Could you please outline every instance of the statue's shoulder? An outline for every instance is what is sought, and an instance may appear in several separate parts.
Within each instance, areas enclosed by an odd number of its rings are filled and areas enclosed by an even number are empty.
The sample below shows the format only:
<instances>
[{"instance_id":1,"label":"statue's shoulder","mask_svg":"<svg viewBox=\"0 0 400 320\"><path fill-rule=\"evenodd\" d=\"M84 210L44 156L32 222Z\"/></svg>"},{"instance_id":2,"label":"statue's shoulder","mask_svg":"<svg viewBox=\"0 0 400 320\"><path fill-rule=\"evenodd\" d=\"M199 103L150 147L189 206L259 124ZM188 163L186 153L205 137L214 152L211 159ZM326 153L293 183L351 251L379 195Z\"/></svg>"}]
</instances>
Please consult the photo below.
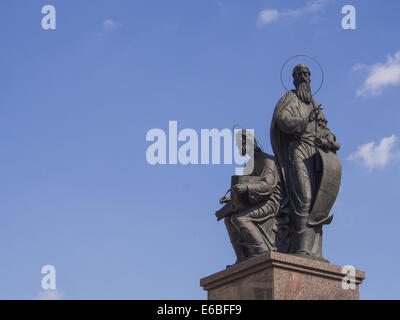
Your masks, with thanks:
<instances>
[{"instance_id":1,"label":"statue's shoulder","mask_svg":"<svg viewBox=\"0 0 400 320\"><path fill-rule=\"evenodd\" d=\"M280 98L276 106L285 105L289 102L295 99L296 98L296 94L294 90L289 90Z\"/></svg>"},{"instance_id":2,"label":"statue's shoulder","mask_svg":"<svg viewBox=\"0 0 400 320\"><path fill-rule=\"evenodd\" d=\"M289 90L291 91L286 92L286 94L281 97L277 103L275 108L275 112L278 112L289 105L294 102L297 96L294 90Z\"/></svg>"},{"instance_id":3,"label":"statue's shoulder","mask_svg":"<svg viewBox=\"0 0 400 320\"><path fill-rule=\"evenodd\" d=\"M277 162L276 158L272 155L268 154L264 152L262 157L263 161L264 167L268 167L274 170L275 172L277 169Z\"/></svg>"}]
</instances>

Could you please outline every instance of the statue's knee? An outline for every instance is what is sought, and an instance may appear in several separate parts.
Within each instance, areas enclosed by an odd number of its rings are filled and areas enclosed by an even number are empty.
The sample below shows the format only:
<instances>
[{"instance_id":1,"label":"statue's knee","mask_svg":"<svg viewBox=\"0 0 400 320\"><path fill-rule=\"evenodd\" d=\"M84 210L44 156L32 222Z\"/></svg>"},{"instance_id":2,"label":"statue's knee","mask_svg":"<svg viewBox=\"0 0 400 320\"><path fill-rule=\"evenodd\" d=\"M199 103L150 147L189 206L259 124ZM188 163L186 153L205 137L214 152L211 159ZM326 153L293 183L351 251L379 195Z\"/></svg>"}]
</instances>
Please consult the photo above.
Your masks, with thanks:
<instances>
[{"instance_id":1,"label":"statue's knee","mask_svg":"<svg viewBox=\"0 0 400 320\"><path fill-rule=\"evenodd\" d=\"M238 222L238 217L237 213L234 213L230 215L225 218L225 224L228 225L236 225L234 226L238 225L239 221Z\"/></svg>"},{"instance_id":2,"label":"statue's knee","mask_svg":"<svg viewBox=\"0 0 400 320\"><path fill-rule=\"evenodd\" d=\"M309 210L311 207L312 199L312 195L310 190L308 193L307 191L304 197L304 205L307 210Z\"/></svg>"},{"instance_id":3,"label":"statue's knee","mask_svg":"<svg viewBox=\"0 0 400 320\"><path fill-rule=\"evenodd\" d=\"M303 191L300 198L301 200L299 204L297 209L298 213L303 214L309 214L311 209L312 199L312 195L311 190L305 190L307 191Z\"/></svg>"},{"instance_id":4,"label":"statue's knee","mask_svg":"<svg viewBox=\"0 0 400 320\"><path fill-rule=\"evenodd\" d=\"M243 227L248 225L251 220L247 215L241 215L239 216L235 216L235 224L239 226L239 227Z\"/></svg>"}]
</instances>

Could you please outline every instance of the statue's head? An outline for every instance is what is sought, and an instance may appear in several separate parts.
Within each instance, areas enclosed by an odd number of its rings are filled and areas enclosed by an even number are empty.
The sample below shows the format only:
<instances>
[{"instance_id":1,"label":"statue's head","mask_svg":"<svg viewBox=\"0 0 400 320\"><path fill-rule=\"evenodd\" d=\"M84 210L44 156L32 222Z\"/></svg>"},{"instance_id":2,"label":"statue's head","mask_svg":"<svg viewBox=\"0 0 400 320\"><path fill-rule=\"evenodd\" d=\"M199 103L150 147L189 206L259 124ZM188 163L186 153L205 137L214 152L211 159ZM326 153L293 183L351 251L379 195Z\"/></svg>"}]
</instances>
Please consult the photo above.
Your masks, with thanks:
<instances>
[{"instance_id":1,"label":"statue's head","mask_svg":"<svg viewBox=\"0 0 400 320\"><path fill-rule=\"evenodd\" d=\"M239 150L241 155L243 156L249 153L249 150L254 150L254 152L260 152L261 150L257 143L256 139L255 138L251 132L244 129L236 133L236 139L237 147Z\"/></svg>"},{"instance_id":2,"label":"statue's head","mask_svg":"<svg viewBox=\"0 0 400 320\"><path fill-rule=\"evenodd\" d=\"M297 84L304 82L310 83L310 71L307 65L303 64L299 64L293 69L293 73L292 75L294 80L294 84L297 88Z\"/></svg>"},{"instance_id":3,"label":"statue's head","mask_svg":"<svg viewBox=\"0 0 400 320\"><path fill-rule=\"evenodd\" d=\"M293 77L294 81L293 82L296 89L296 93L299 99L306 103L310 103L312 100L312 95L310 83L311 82L310 77L310 71L308 67L304 64L298 64L293 70Z\"/></svg>"}]
</instances>

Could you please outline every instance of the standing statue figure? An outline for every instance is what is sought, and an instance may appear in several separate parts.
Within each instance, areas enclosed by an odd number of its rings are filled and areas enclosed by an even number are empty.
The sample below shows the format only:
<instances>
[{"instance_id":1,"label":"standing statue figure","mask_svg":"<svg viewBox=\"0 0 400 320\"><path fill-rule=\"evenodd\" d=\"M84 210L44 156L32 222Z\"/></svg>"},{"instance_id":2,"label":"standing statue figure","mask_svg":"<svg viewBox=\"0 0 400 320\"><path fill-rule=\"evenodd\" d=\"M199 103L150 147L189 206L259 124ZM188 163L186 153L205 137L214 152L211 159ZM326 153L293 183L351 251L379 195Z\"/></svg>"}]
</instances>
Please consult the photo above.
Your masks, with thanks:
<instances>
[{"instance_id":1,"label":"standing statue figure","mask_svg":"<svg viewBox=\"0 0 400 320\"><path fill-rule=\"evenodd\" d=\"M246 162L243 176L233 176L230 191L231 197L223 196L219 202L226 205L216 213L218 220L225 218L225 223L238 263L268 251L289 251L290 241L288 229L288 217L284 215L277 217L285 198L281 187L278 168L274 157L263 152L257 144L256 138L248 131L242 130L236 135L237 146L243 156L247 154L252 158Z\"/></svg>"},{"instance_id":2,"label":"standing statue figure","mask_svg":"<svg viewBox=\"0 0 400 320\"><path fill-rule=\"evenodd\" d=\"M271 125L271 142L279 167L283 186L288 197L291 209L291 223L294 230L295 244L296 248L294 252L300 255L312 258L322 259L322 225L331 223L333 216L328 216L339 191L341 176L341 164L335 152L341 147L336 141L334 134L327 128L327 120L323 114L321 106L313 99L310 84L310 70L306 65L300 64L295 67L293 71L295 90L288 91L279 101L276 105Z\"/></svg>"}]
</instances>

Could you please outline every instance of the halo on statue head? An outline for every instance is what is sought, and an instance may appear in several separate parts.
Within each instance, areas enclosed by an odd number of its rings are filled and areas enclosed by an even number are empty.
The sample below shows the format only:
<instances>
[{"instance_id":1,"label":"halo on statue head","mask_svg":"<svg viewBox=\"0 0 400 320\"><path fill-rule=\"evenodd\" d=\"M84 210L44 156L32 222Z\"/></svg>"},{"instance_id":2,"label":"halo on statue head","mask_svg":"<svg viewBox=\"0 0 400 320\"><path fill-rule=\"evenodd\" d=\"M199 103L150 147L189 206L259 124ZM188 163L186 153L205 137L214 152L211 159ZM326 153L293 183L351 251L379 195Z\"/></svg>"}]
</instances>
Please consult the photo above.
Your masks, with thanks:
<instances>
[{"instance_id":1,"label":"halo on statue head","mask_svg":"<svg viewBox=\"0 0 400 320\"><path fill-rule=\"evenodd\" d=\"M310 59L315 63L317 64L321 72L321 81L320 85L316 91L312 93L313 96L317 94L320 90L321 89L324 82L324 71L321 64L315 58L308 55L302 54L298 54L287 59L284 63L281 68L280 77L281 82L286 91L290 91L289 90L286 86L283 80L283 73L284 69L288 63L290 61L298 57L305 57Z\"/></svg>"}]
</instances>

